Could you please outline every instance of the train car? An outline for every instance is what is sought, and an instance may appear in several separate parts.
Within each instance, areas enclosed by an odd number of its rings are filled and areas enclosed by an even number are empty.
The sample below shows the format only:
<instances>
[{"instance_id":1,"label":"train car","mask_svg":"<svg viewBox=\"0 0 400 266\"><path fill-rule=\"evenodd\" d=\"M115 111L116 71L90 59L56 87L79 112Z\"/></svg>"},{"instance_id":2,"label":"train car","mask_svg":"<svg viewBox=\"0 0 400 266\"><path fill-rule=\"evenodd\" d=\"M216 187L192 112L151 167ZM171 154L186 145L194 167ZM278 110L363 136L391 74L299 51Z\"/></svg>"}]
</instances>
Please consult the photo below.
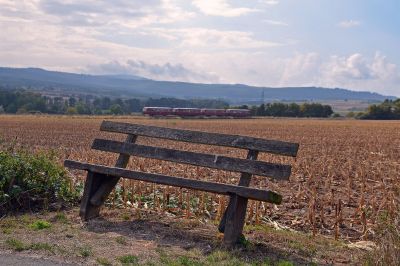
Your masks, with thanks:
<instances>
[{"instance_id":1,"label":"train car","mask_svg":"<svg viewBox=\"0 0 400 266\"><path fill-rule=\"evenodd\" d=\"M159 107L143 107L143 114L154 117L172 116L183 117L212 117L225 118L223 117L232 118L243 118L250 117L250 110L244 109L211 109L205 108L201 109L197 108L181 108Z\"/></svg>"},{"instance_id":2,"label":"train car","mask_svg":"<svg viewBox=\"0 0 400 266\"><path fill-rule=\"evenodd\" d=\"M144 115L155 116L166 116L173 115L173 108L167 107L144 107L143 109L143 113Z\"/></svg>"},{"instance_id":3,"label":"train car","mask_svg":"<svg viewBox=\"0 0 400 266\"><path fill-rule=\"evenodd\" d=\"M208 109L205 108L201 109L201 115L207 117L224 117L226 113L225 109Z\"/></svg>"},{"instance_id":4,"label":"train car","mask_svg":"<svg viewBox=\"0 0 400 266\"><path fill-rule=\"evenodd\" d=\"M194 117L201 116L201 109L197 108L173 108L173 115L174 115L182 117Z\"/></svg>"},{"instance_id":5,"label":"train car","mask_svg":"<svg viewBox=\"0 0 400 266\"><path fill-rule=\"evenodd\" d=\"M244 109L227 109L226 112L226 116L231 117L239 118L250 117L250 110Z\"/></svg>"}]
</instances>

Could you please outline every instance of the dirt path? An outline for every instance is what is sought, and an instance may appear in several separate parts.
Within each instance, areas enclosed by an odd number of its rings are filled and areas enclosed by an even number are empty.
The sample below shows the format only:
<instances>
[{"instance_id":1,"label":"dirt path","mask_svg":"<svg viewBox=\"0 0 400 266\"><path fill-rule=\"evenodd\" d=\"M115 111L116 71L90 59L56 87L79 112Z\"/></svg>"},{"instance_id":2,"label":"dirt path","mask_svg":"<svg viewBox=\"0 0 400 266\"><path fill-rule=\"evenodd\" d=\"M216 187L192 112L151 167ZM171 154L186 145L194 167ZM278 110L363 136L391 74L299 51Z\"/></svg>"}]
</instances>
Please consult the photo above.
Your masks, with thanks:
<instances>
[{"instance_id":1,"label":"dirt path","mask_svg":"<svg viewBox=\"0 0 400 266\"><path fill-rule=\"evenodd\" d=\"M0 265L15 266L19 265L18 266L22 265L27 266L50 266L54 265L61 266L68 266L77 265L75 264L70 264L47 259L40 258L30 257L21 256L13 254L0 254Z\"/></svg>"}]
</instances>

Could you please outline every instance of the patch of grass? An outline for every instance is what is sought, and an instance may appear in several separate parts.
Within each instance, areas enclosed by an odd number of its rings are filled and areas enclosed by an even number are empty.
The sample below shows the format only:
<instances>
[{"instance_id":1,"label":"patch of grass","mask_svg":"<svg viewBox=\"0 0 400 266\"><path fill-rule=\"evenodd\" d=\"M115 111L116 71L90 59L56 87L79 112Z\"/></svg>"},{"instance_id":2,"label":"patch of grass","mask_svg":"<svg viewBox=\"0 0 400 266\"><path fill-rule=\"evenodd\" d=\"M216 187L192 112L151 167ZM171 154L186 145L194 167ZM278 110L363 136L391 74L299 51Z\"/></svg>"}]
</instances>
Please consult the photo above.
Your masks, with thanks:
<instances>
[{"instance_id":1,"label":"patch of grass","mask_svg":"<svg viewBox=\"0 0 400 266\"><path fill-rule=\"evenodd\" d=\"M64 224L68 223L68 219L64 213L60 212L56 214L54 218L55 218L55 220Z\"/></svg>"},{"instance_id":2,"label":"patch of grass","mask_svg":"<svg viewBox=\"0 0 400 266\"><path fill-rule=\"evenodd\" d=\"M96 259L96 261L99 265L106 266L110 266L113 264L106 258L104 258L100 257Z\"/></svg>"},{"instance_id":3,"label":"patch of grass","mask_svg":"<svg viewBox=\"0 0 400 266\"><path fill-rule=\"evenodd\" d=\"M20 251L27 250L28 248L28 246L26 244L19 240L14 238L11 238L7 239L6 242L5 242L7 246L15 251Z\"/></svg>"},{"instance_id":4,"label":"patch of grass","mask_svg":"<svg viewBox=\"0 0 400 266\"><path fill-rule=\"evenodd\" d=\"M43 250L48 251L54 253L54 249L53 246L48 243L42 243L38 242L40 243L32 243L29 247L29 249L34 250Z\"/></svg>"},{"instance_id":5,"label":"patch of grass","mask_svg":"<svg viewBox=\"0 0 400 266\"><path fill-rule=\"evenodd\" d=\"M0 227L3 228L3 232L9 230L16 228L17 222L16 224L16 219L12 217L7 217L1 220L0 221Z\"/></svg>"},{"instance_id":6,"label":"patch of grass","mask_svg":"<svg viewBox=\"0 0 400 266\"><path fill-rule=\"evenodd\" d=\"M23 224L25 224L25 225L30 223L31 219L31 216L27 214L24 214L20 216L18 220Z\"/></svg>"},{"instance_id":7,"label":"patch of grass","mask_svg":"<svg viewBox=\"0 0 400 266\"><path fill-rule=\"evenodd\" d=\"M269 266L273 265L273 264L270 259L271 258L265 258L262 262L253 264L255 265L259 266L257 265L264 266Z\"/></svg>"},{"instance_id":8,"label":"patch of grass","mask_svg":"<svg viewBox=\"0 0 400 266\"><path fill-rule=\"evenodd\" d=\"M187 266L200 266L204 264L195 259L187 257L188 256L181 256L176 259L177 264L178 265ZM176 265L176 264L172 264L175 265Z\"/></svg>"},{"instance_id":9,"label":"patch of grass","mask_svg":"<svg viewBox=\"0 0 400 266\"><path fill-rule=\"evenodd\" d=\"M119 262L120 261L122 264L137 265L138 265L138 258L136 256L132 255L124 255L126 256L121 256L117 258Z\"/></svg>"},{"instance_id":10,"label":"patch of grass","mask_svg":"<svg viewBox=\"0 0 400 266\"><path fill-rule=\"evenodd\" d=\"M127 243L126 238L122 236L119 236L115 238L115 241L120 244L122 245L126 245Z\"/></svg>"},{"instance_id":11,"label":"patch of grass","mask_svg":"<svg viewBox=\"0 0 400 266\"><path fill-rule=\"evenodd\" d=\"M262 224L260 225L245 225L245 232L249 232L256 231L264 233L265 238L269 238L273 239L278 242L283 243L295 251L300 253L306 256L311 257L318 253L325 253L329 251L333 251L336 252L341 249L345 247L345 243L331 239L319 235L313 236L310 234L295 231L285 230L278 230L268 225Z\"/></svg>"},{"instance_id":12,"label":"patch of grass","mask_svg":"<svg viewBox=\"0 0 400 266\"><path fill-rule=\"evenodd\" d=\"M29 223L29 228L35 230L40 230L47 229L51 227L51 223L48 222L44 220L38 220L34 222L30 224Z\"/></svg>"},{"instance_id":13,"label":"patch of grass","mask_svg":"<svg viewBox=\"0 0 400 266\"><path fill-rule=\"evenodd\" d=\"M52 253L54 253L54 249L52 245L48 243L41 243L41 242L29 244L25 243L20 240L14 238L10 238L5 241L7 246L15 251L34 250L36 251L41 250L48 251Z\"/></svg>"},{"instance_id":14,"label":"patch of grass","mask_svg":"<svg viewBox=\"0 0 400 266\"><path fill-rule=\"evenodd\" d=\"M159 262L154 262L153 265L157 265L178 266L197 266L206 265L202 260L204 257L201 253L197 254L193 254L193 252L190 252L186 255L184 255L178 256L174 254L168 255L163 251L162 250L158 250L158 251L160 255Z\"/></svg>"},{"instance_id":15,"label":"patch of grass","mask_svg":"<svg viewBox=\"0 0 400 266\"><path fill-rule=\"evenodd\" d=\"M209 265L216 265L220 264L225 265L242 265L246 264L229 252L225 251L217 250L210 254L206 259L206 263Z\"/></svg>"},{"instance_id":16,"label":"patch of grass","mask_svg":"<svg viewBox=\"0 0 400 266\"><path fill-rule=\"evenodd\" d=\"M12 229L10 228L3 228L2 231L3 234L11 234L12 233Z\"/></svg>"},{"instance_id":17,"label":"patch of grass","mask_svg":"<svg viewBox=\"0 0 400 266\"><path fill-rule=\"evenodd\" d=\"M83 257L85 258L91 256L93 253L92 248L89 246L83 246L79 248L79 254Z\"/></svg>"},{"instance_id":18,"label":"patch of grass","mask_svg":"<svg viewBox=\"0 0 400 266\"><path fill-rule=\"evenodd\" d=\"M158 263L154 261L154 265L180 266L199 266L204 265L206 266L211 265L238 266L244 265L242 266L267 266L272 265L269 259L263 262L255 260L253 262L252 260L248 261L241 259L231 252L220 250L215 251L209 255L205 256L199 251L193 250L188 253L184 255L178 256L174 253L168 254L163 250L157 250L160 255Z\"/></svg>"},{"instance_id":19,"label":"patch of grass","mask_svg":"<svg viewBox=\"0 0 400 266\"><path fill-rule=\"evenodd\" d=\"M156 265L179 266L211 266L215 265L232 266L292 266L295 264L290 261L286 260L272 260L268 257L260 258L254 258L245 256L243 257L240 255L242 254L240 250L231 251L218 249L206 256L199 250L195 249L191 250L183 255L178 255L174 252L169 253L167 250L161 248L156 250L159 254L159 261L154 261L148 262L148 265Z\"/></svg>"},{"instance_id":20,"label":"patch of grass","mask_svg":"<svg viewBox=\"0 0 400 266\"><path fill-rule=\"evenodd\" d=\"M289 247L294 249L308 256L312 256L317 252L317 248L314 244L310 243L305 243L301 241L295 240L290 240L288 244Z\"/></svg>"},{"instance_id":21,"label":"patch of grass","mask_svg":"<svg viewBox=\"0 0 400 266\"><path fill-rule=\"evenodd\" d=\"M278 266L294 266L294 264L292 262L284 260L282 260L278 262L277 265Z\"/></svg>"}]
</instances>

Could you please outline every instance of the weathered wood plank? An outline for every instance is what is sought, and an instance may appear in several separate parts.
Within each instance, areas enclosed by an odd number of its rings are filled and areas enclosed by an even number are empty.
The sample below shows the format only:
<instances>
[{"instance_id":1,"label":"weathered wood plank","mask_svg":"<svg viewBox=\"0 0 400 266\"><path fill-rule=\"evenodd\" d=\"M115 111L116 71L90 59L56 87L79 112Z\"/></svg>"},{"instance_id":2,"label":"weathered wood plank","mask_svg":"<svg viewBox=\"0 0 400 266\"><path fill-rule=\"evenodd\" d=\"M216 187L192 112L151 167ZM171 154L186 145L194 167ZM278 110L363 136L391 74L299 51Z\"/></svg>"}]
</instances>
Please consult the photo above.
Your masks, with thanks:
<instances>
[{"instance_id":1,"label":"weathered wood plank","mask_svg":"<svg viewBox=\"0 0 400 266\"><path fill-rule=\"evenodd\" d=\"M226 213L226 220L224 234L224 244L231 247L239 243L242 234L244 223L244 219L246 215L246 211L248 199L234 194L231 198L231 203L228 207Z\"/></svg>"},{"instance_id":2,"label":"weathered wood plank","mask_svg":"<svg viewBox=\"0 0 400 266\"><path fill-rule=\"evenodd\" d=\"M251 160L214 155L199 153L156 147L133 144L110 140L99 139L95 139L91 148L98 150L126 154L137 156L181 163L230 171L241 172L258 175L272 177L276 179L285 180L289 178L291 171L291 166Z\"/></svg>"},{"instance_id":3,"label":"weathered wood plank","mask_svg":"<svg viewBox=\"0 0 400 266\"><path fill-rule=\"evenodd\" d=\"M221 233L225 232L225 228L228 214L229 210L235 210L235 213L231 214L231 225L232 227L227 231L228 236L226 237L228 242L232 241L232 239L240 237L243 227L246 213L247 203L248 200L245 198L238 198L237 195L231 195L229 203L220 222L218 229ZM239 186L249 187L252 175L248 173L242 173L239 182ZM257 160L258 155L258 151L253 150L249 150L247 156L247 160ZM241 230L237 234L233 236L232 229L237 227Z\"/></svg>"},{"instance_id":4,"label":"weathered wood plank","mask_svg":"<svg viewBox=\"0 0 400 266\"><path fill-rule=\"evenodd\" d=\"M283 198L277 193L270 191L233 185L189 179L164 175L134 171L124 169L80 162L71 160L67 160L63 163L65 167L73 168L111 176L115 176L160 184L180 187L215 193L227 195L237 194L245 198L280 204Z\"/></svg>"},{"instance_id":5,"label":"weathered wood plank","mask_svg":"<svg viewBox=\"0 0 400 266\"><path fill-rule=\"evenodd\" d=\"M248 202L248 198L241 197L240 195L235 194L230 197L230 201L226 210L225 222L223 230L224 232L224 243L229 246L231 246L239 242L240 238L241 238L245 221L247 206ZM242 173L239 183L239 186L249 187L251 180L251 175L247 173ZM250 150L249 151L246 159L252 160L256 160L258 156L258 151Z\"/></svg>"},{"instance_id":6,"label":"weathered wood plank","mask_svg":"<svg viewBox=\"0 0 400 266\"><path fill-rule=\"evenodd\" d=\"M84 220L88 220L96 217L99 216L100 206L96 206L92 204L91 205L90 198L91 198L93 194L106 179L104 174L91 172L90 171L87 173L87 177L85 181L84 191L81 202L80 209L80 217Z\"/></svg>"},{"instance_id":7,"label":"weathered wood plank","mask_svg":"<svg viewBox=\"0 0 400 266\"><path fill-rule=\"evenodd\" d=\"M109 121L103 121L100 130L104 131L130 134L150 137L167 139L186 142L223 146L246 149L254 150L295 157L297 153L299 145L295 143L286 142L274 140L269 140L245 136L234 135L186 130L167 128L126 123Z\"/></svg>"},{"instance_id":8,"label":"weathered wood plank","mask_svg":"<svg viewBox=\"0 0 400 266\"><path fill-rule=\"evenodd\" d=\"M90 200L91 204L98 206L102 205L105 201L118 182L120 178L118 177L114 177L112 178L106 179L99 187L92 196ZM115 167L121 168L125 168L127 165L129 161L130 156L126 154L120 154L115 165ZM125 142L128 143L135 143L137 139L137 135L128 135L126 138Z\"/></svg>"}]
</instances>

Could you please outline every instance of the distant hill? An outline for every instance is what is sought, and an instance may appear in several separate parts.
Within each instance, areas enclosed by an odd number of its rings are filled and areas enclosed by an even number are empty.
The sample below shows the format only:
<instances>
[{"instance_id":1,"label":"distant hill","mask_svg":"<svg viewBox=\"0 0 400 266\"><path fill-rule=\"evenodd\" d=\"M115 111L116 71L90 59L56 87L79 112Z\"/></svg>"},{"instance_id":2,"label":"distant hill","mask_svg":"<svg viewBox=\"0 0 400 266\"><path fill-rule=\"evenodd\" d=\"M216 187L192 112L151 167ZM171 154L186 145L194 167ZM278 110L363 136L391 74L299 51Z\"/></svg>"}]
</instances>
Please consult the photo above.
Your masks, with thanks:
<instances>
[{"instance_id":1,"label":"distant hill","mask_svg":"<svg viewBox=\"0 0 400 266\"><path fill-rule=\"evenodd\" d=\"M258 87L250 86L239 84L203 84L182 82L162 81L151 80L142 77L126 75L91 75L49 71L37 68L0 68L0 87L13 89L14 88L25 88L38 91L50 95L61 95L65 96L76 95L94 95L127 98L169 97L182 98L213 98L223 99L232 103L259 103L263 89L265 101L331 101L338 100L381 101L385 99L394 99L397 97L385 96L376 93L366 92L358 92L345 89L333 89L314 87L284 87L280 88Z\"/></svg>"}]
</instances>

